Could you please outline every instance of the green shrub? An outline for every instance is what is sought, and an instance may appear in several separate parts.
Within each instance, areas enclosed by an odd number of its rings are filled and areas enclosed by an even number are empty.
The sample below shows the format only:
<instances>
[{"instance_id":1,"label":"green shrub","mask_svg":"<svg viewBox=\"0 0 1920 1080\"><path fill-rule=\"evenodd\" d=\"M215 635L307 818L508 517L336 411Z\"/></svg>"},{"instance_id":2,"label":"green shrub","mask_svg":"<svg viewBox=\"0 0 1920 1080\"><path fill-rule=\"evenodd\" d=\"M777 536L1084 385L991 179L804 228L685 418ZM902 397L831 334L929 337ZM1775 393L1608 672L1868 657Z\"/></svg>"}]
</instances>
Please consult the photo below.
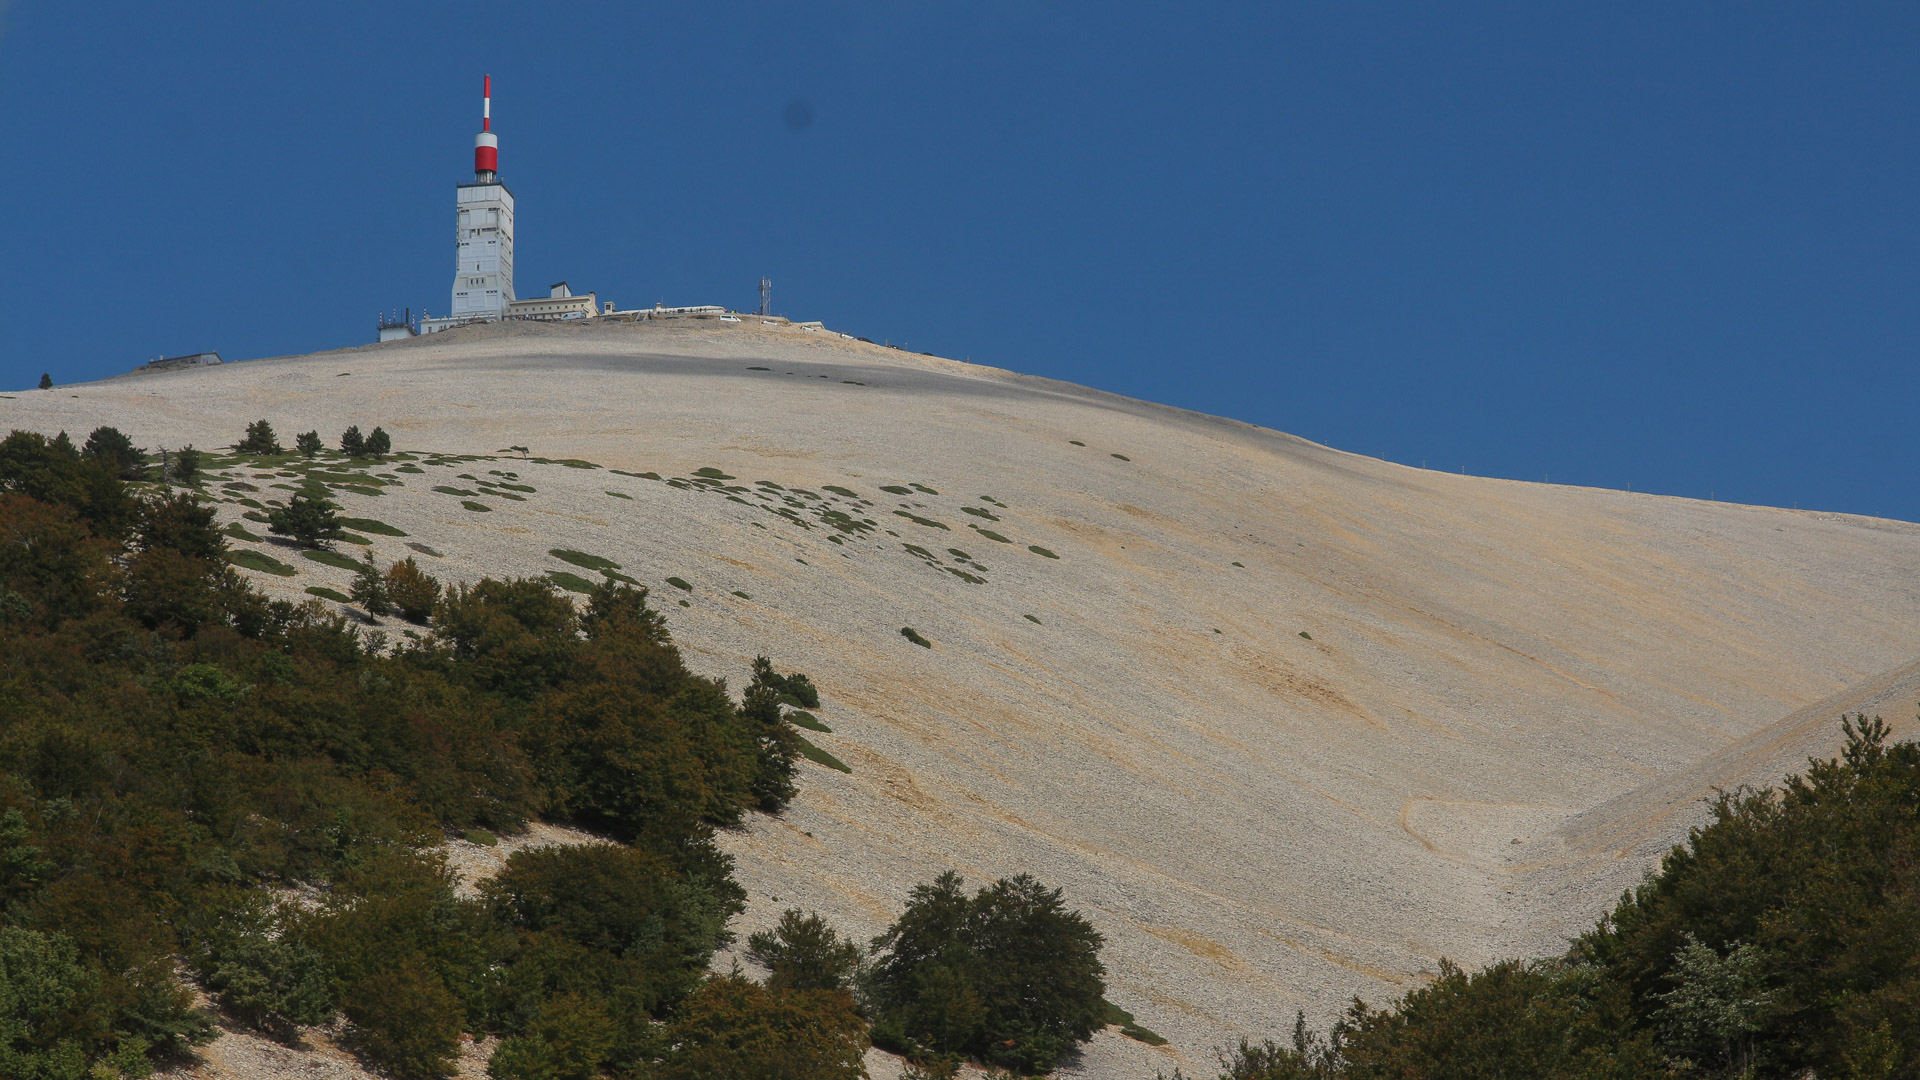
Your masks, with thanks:
<instances>
[{"instance_id":1,"label":"green shrub","mask_svg":"<svg viewBox=\"0 0 1920 1080\"><path fill-rule=\"evenodd\" d=\"M391 451L391 438L381 427L376 426L368 436L365 443L365 453L376 459L385 458Z\"/></svg>"},{"instance_id":2,"label":"green shrub","mask_svg":"<svg viewBox=\"0 0 1920 1080\"><path fill-rule=\"evenodd\" d=\"M267 522L270 533L289 537L300 544L310 546L323 546L342 535L335 506L328 499L309 497L305 492L296 492L284 507L268 511Z\"/></svg>"},{"instance_id":3,"label":"green shrub","mask_svg":"<svg viewBox=\"0 0 1920 1080\"><path fill-rule=\"evenodd\" d=\"M1001 543L1011 543L1012 541L997 532L989 530L975 528L979 535L990 540Z\"/></svg>"},{"instance_id":4,"label":"green shrub","mask_svg":"<svg viewBox=\"0 0 1920 1080\"><path fill-rule=\"evenodd\" d=\"M674 576L665 579L665 583L677 589L690 592L693 588L691 584L679 577Z\"/></svg>"},{"instance_id":5,"label":"green shrub","mask_svg":"<svg viewBox=\"0 0 1920 1080\"><path fill-rule=\"evenodd\" d=\"M309 586L304 591L309 594L324 599L340 603L352 603L352 597L335 589L323 586Z\"/></svg>"},{"instance_id":6,"label":"green shrub","mask_svg":"<svg viewBox=\"0 0 1920 1080\"><path fill-rule=\"evenodd\" d=\"M345 1012L349 1020L348 1040L365 1058L403 1080L437 1080L455 1075L454 1063L465 1016L460 1002L425 957L415 954L375 970L349 984L344 994Z\"/></svg>"},{"instance_id":7,"label":"green shrub","mask_svg":"<svg viewBox=\"0 0 1920 1080\"><path fill-rule=\"evenodd\" d=\"M373 615L385 615L390 609L385 576L380 570L370 549L364 553L362 561L354 564L355 576L349 590L350 597Z\"/></svg>"},{"instance_id":8,"label":"green shrub","mask_svg":"<svg viewBox=\"0 0 1920 1080\"><path fill-rule=\"evenodd\" d=\"M856 1013L852 997L842 991L785 991L770 989L738 975L709 977L676 1013L666 1033L671 1048L656 1075L663 1080L707 1080L711 1078L779 1078L783 1080L858 1080L866 1075L863 1059L868 1042L867 1026Z\"/></svg>"},{"instance_id":9,"label":"green shrub","mask_svg":"<svg viewBox=\"0 0 1920 1080\"><path fill-rule=\"evenodd\" d=\"M467 842L482 846L492 847L498 845L498 837L491 831L479 828L471 828L464 831L463 837Z\"/></svg>"},{"instance_id":10,"label":"green shrub","mask_svg":"<svg viewBox=\"0 0 1920 1080\"><path fill-rule=\"evenodd\" d=\"M282 449L269 422L263 418L248 425L242 439L233 448L238 454L269 455L282 453Z\"/></svg>"},{"instance_id":11,"label":"green shrub","mask_svg":"<svg viewBox=\"0 0 1920 1080\"><path fill-rule=\"evenodd\" d=\"M1099 952L1103 939L1082 916L1065 908L1060 891L1047 889L1028 874L1002 880L967 897L958 875L948 871L932 883L916 887L902 916L873 944L876 958L866 984L875 1014L875 1041L969 1055L991 1064L1033 1073L1050 1070L1103 1025L1107 1014Z\"/></svg>"},{"instance_id":12,"label":"green shrub","mask_svg":"<svg viewBox=\"0 0 1920 1080\"><path fill-rule=\"evenodd\" d=\"M901 627L900 634L911 642L924 648L931 648L931 642L911 627Z\"/></svg>"},{"instance_id":13,"label":"green shrub","mask_svg":"<svg viewBox=\"0 0 1920 1080\"><path fill-rule=\"evenodd\" d=\"M415 560L410 556L389 566L384 579L387 599L403 618L410 622L424 625L432 615L442 590L441 583L420 568Z\"/></svg>"},{"instance_id":14,"label":"green shrub","mask_svg":"<svg viewBox=\"0 0 1920 1080\"><path fill-rule=\"evenodd\" d=\"M145 471L147 454L142 450L134 447L129 437L111 426L100 426L90 433L81 451L82 456L99 462L125 480L138 480Z\"/></svg>"},{"instance_id":15,"label":"green shrub","mask_svg":"<svg viewBox=\"0 0 1920 1080\"><path fill-rule=\"evenodd\" d=\"M192 484L200 471L203 453L190 444L186 444L174 453L171 467L174 481L184 484Z\"/></svg>"},{"instance_id":16,"label":"green shrub","mask_svg":"<svg viewBox=\"0 0 1920 1080\"><path fill-rule=\"evenodd\" d=\"M315 458L324 446L322 439L314 429L296 436L295 449L302 456L309 459Z\"/></svg>"},{"instance_id":17,"label":"green shrub","mask_svg":"<svg viewBox=\"0 0 1920 1080\"><path fill-rule=\"evenodd\" d=\"M462 505L465 510L476 512L491 512L493 508L477 501L467 500L463 500Z\"/></svg>"},{"instance_id":18,"label":"green shrub","mask_svg":"<svg viewBox=\"0 0 1920 1080\"><path fill-rule=\"evenodd\" d=\"M1056 560L1060 557L1050 550L1036 545L1030 545L1028 550L1043 557Z\"/></svg>"},{"instance_id":19,"label":"green shrub","mask_svg":"<svg viewBox=\"0 0 1920 1080\"><path fill-rule=\"evenodd\" d=\"M785 911L775 928L748 936L747 958L769 969L768 988L780 990L850 990L860 965L861 950L855 943L842 937L818 914L803 914L797 907Z\"/></svg>"},{"instance_id":20,"label":"green shrub","mask_svg":"<svg viewBox=\"0 0 1920 1080\"><path fill-rule=\"evenodd\" d=\"M737 478L713 467L703 467L694 471L693 476L704 478L723 481Z\"/></svg>"}]
</instances>

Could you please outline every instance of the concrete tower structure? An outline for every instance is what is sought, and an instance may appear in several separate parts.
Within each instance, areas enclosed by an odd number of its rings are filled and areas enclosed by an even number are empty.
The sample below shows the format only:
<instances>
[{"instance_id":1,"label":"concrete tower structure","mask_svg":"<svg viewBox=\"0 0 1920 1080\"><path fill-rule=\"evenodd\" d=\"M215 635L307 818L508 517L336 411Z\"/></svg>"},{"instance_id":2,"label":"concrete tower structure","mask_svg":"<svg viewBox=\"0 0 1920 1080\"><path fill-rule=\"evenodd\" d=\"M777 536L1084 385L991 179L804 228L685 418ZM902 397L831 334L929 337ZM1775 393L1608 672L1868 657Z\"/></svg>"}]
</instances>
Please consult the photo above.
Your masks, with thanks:
<instances>
[{"instance_id":1,"label":"concrete tower structure","mask_svg":"<svg viewBox=\"0 0 1920 1080\"><path fill-rule=\"evenodd\" d=\"M456 276L452 285L452 319L502 318L515 298L513 279L514 202L512 192L498 180L498 141L490 126L490 74L484 80L482 131L475 137L474 182L458 185L456 201Z\"/></svg>"}]
</instances>

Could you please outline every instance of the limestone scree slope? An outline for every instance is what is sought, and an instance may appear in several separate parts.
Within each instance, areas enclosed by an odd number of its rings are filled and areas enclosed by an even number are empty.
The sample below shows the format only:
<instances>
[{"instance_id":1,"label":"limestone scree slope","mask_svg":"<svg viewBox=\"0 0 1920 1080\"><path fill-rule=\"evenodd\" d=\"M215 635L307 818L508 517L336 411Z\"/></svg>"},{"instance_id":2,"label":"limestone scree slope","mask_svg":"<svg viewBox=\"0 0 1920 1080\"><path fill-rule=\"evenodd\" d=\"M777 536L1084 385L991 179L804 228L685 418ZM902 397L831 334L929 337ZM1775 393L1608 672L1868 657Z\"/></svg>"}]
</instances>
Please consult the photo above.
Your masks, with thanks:
<instances>
[{"instance_id":1,"label":"limestone scree slope","mask_svg":"<svg viewBox=\"0 0 1920 1080\"><path fill-rule=\"evenodd\" d=\"M814 677L832 733L806 733L852 772L807 763L794 807L725 837L753 898L742 935L792 905L819 910L860 938L884 928L913 885L951 867L976 883L1026 870L1059 887L1106 935L1111 998L1173 1042L1159 1051L1105 1032L1073 1073L1142 1076L1208 1061L1211 1045L1286 1028L1298 1008L1323 1022L1353 993L1378 1001L1419 983L1444 955L1464 964L1557 951L1694 823L1714 785L1769 782L1835 743L1841 709L1869 705L1913 733L1920 525L1502 480L1399 467L1248 425L750 318L747 322L484 327L402 343L18 393L0 402L0 423L49 432L115 424L144 446L226 446L260 416L281 434L383 425L410 459L327 480L346 513L406 534L363 533L383 562L412 554L441 578L597 572L549 552L584 553L647 585L696 668L739 681L756 653ZM279 596L344 586L350 574L264 541L234 540L298 571L249 576ZM293 476L226 466L210 484L226 519L264 535L240 516Z\"/></svg>"}]
</instances>

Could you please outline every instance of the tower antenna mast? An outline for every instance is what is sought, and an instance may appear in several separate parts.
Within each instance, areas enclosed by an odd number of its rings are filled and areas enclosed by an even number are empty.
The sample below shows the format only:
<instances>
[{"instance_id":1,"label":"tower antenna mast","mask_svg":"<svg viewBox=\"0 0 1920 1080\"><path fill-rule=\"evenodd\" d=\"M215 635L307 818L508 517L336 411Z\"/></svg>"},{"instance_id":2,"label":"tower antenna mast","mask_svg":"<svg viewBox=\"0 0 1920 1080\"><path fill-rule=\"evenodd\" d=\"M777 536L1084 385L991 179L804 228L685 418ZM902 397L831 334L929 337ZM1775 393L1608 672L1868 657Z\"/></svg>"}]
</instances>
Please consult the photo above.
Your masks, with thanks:
<instances>
[{"instance_id":1,"label":"tower antenna mast","mask_svg":"<svg viewBox=\"0 0 1920 1080\"><path fill-rule=\"evenodd\" d=\"M758 314L762 316L768 316L772 313L770 301L772 284L769 278L761 277L759 284L760 297Z\"/></svg>"}]
</instances>

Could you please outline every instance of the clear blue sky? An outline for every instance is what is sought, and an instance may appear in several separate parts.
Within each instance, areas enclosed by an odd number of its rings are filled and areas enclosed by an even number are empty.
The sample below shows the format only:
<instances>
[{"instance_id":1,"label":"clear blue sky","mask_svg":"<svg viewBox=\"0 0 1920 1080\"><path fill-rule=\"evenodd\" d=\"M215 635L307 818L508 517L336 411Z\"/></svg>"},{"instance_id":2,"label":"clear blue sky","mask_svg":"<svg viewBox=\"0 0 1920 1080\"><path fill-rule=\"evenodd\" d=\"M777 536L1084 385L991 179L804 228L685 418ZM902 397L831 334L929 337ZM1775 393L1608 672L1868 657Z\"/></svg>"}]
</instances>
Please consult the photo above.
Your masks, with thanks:
<instances>
[{"instance_id":1,"label":"clear blue sky","mask_svg":"<svg viewBox=\"0 0 1920 1080\"><path fill-rule=\"evenodd\" d=\"M1915 422L1920 330L1920 4L943 3L779 4L70 3L13 0L0 11L0 287L6 296L0 386L101 378L158 355L213 349L232 359L296 353L369 341L381 307L448 308L453 184L469 177L481 73L492 72L503 176L518 195L517 281L523 296L559 278L622 303L754 303L760 275L774 279L776 311L870 337L1269 425L1360 453L1486 474L1920 519Z\"/></svg>"}]
</instances>

